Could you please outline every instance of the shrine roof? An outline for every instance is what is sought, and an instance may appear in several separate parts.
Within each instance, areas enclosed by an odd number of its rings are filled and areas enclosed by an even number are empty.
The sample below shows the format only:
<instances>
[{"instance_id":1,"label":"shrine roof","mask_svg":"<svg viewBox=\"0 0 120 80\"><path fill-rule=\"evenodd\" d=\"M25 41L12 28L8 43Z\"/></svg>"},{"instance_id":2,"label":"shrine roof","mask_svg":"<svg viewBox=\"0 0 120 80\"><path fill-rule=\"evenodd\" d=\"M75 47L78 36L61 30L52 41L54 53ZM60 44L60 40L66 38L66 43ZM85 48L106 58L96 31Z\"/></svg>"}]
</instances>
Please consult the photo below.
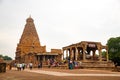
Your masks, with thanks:
<instances>
[{"instance_id":1,"label":"shrine roof","mask_svg":"<svg viewBox=\"0 0 120 80\"><path fill-rule=\"evenodd\" d=\"M48 52L44 53L38 53L35 55L58 55L58 53L55 53Z\"/></svg>"}]
</instances>

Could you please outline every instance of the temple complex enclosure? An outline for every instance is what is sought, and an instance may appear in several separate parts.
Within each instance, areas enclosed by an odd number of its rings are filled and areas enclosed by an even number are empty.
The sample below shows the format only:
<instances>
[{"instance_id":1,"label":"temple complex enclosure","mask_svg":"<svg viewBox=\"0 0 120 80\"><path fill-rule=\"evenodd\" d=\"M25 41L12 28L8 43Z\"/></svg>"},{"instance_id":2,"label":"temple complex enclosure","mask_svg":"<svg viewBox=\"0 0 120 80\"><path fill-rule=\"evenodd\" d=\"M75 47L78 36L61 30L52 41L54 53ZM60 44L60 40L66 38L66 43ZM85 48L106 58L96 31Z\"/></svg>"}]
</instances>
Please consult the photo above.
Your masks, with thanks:
<instances>
[{"instance_id":1,"label":"temple complex enclosure","mask_svg":"<svg viewBox=\"0 0 120 80\"><path fill-rule=\"evenodd\" d=\"M97 64L97 67L103 67L107 66L105 67L110 67L110 64L112 68L113 66L113 65L110 61L109 63L108 54L108 48L107 46L103 46L100 42L84 41L82 41L78 43L72 44L68 46L63 47L61 51L61 49L51 49L51 51L49 52L46 51L46 46L41 46L40 40L37 33L34 23L34 20L30 17L26 19L26 23L21 37L18 44L17 44L15 60L18 63L27 63L25 64L33 63L34 66L38 65L41 61L45 63L49 60L47 59L55 59L57 61L61 61L62 59L62 55L64 59L66 55L66 59L70 59L70 60L82 62L88 67L91 65L91 67L95 67ZM102 55L102 50L105 50L105 56Z\"/></svg>"}]
</instances>

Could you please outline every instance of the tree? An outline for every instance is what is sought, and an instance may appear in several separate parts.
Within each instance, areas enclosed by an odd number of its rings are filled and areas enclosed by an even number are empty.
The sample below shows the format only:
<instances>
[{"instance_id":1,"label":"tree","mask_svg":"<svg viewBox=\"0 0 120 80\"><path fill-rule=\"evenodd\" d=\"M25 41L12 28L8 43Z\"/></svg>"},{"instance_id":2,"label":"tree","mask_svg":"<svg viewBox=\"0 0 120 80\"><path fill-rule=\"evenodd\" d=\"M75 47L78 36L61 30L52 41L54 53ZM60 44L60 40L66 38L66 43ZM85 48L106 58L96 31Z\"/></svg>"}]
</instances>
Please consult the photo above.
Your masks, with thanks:
<instances>
[{"instance_id":1,"label":"tree","mask_svg":"<svg viewBox=\"0 0 120 80\"><path fill-rule=\"evenodd\" d=\"M105 59L106 55L106 51L102 51L102 55Z\"/></svg>"},{"instance_id":2,"label":"tree","mask_svg":"<svg viewBox=\"0 0 120 80\"><path fill-rule=\"evenodd\" d=\"M116 66L120 65L120 37L115 37L117 38L110 38L107 43L108 47L109 59L113 61L115 65L118 65Z\"/></svg>"},{"instance_id":3,"label":"tree","mask_svg":"<svg viewBox=\"0 0 120 80\"><path fill-rule=\"evenodd\" d=\"M3 58L3 55L0 54L0 58Z\"/></svg>"},{"instance_id":4,"label":"tree","mask_svg":"<svg viewBox=\"0 0 120 80\"><path fill-rule=\"evenodd\" d=\"M12 58L8 56L4 56L3 59L6 60L12 60Z\"/></svg>"},{"instance_id":5,"label":"tree","mask_svg":"<svg viewBox=\"0 0 120 80\"><path fill-rule=\"evenodd\" d=\"M0 54L0 58L2 58L4 60L12 60L12 58L8 56L4 56Z\"/></svg>"}]
</instances>

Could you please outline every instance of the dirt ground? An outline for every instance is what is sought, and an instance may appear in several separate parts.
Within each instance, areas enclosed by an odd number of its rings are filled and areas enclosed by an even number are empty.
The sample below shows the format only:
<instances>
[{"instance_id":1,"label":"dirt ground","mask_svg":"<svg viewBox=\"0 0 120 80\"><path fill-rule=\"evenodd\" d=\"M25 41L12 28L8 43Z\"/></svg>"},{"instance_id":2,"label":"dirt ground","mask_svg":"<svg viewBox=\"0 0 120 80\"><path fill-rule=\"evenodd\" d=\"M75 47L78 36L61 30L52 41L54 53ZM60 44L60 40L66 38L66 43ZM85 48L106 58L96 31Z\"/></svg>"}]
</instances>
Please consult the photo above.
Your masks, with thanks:
<instances>
[{"instance_id":1,"label":"dirt ground","mask_svg":"<svg viewBox=\"0 0 120 80\"><path fill-rule=\"evenodd\" d=\"M38 73L28 72L26 70L24 71L18 71L14 69L15 70L9 70L5 72L7 73L0 73L0 80L120 80L120 76L57 76L42 74ZM80 69L69 70L67 69L41 69L39 70L49 71L63 72L68 73L83 74L120 74L120 72L114 72L103 70L94 70ZM38 70L39 69L32 69L34 70Z\"/></svg>"}]
</instances>

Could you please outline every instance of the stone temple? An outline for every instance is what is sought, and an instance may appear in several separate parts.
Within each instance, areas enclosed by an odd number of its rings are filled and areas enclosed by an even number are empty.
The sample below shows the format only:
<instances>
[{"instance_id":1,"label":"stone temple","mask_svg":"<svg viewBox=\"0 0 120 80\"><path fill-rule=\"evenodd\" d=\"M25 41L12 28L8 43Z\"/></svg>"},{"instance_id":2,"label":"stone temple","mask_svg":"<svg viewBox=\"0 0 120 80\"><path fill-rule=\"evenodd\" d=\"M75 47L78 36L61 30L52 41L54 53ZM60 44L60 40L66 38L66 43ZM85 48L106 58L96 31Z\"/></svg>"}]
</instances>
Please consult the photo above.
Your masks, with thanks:
<instances>
[{"instance_id":1,"label":"stone temple","mask_svg":"<svg viewBox=\"0 0 120 80\"><path fill-rule=\"evenodd\" d=\"M65 60L65 56L66 54L66 60L68 59L80 62L82 62L82 65L85 67L96 67L94 68L99 67L97 68L102 67L102 68L106 67L107 68L115 66L110 62L108 56L108 48L107 46L103 46L100 42L84 41L83 41L73 44L63 47L61 51L61 49L51 49L51 51L49 52L46 51L46 46L41 46L40 40L38 35L34 24L34 20L30 17L26 19L26 23L21 37L18 44L17 45L16 52L15 61L19 63L24 63L28 64L29 63L33 63L34 67L38 65L41 61L45 64L46 63L48 59L54 59L58 61L64 60L61 58L64 58ZM102 50L105 50L106 52L105 56L102 56Z\"/></svg>"},{"instance_id":2,"label":"stone temple","mask_svg":"<svg viewBox=\"0 0 120 80\"><path fill-rule=\"evenodd\" d=\"M24 63L22 62L27 63L33 62L32 63L37 65L40 61L43 61L44 62L51 58L53 59L60 60L61 60L62 54L62 50L60 49L51 49L51 52L47 52L46 50L46 46L41 46L39 37L38 36L35 26L34 21L31 17L30 17L26 19L26 23L24 29L24 30L18 44L17 43L16 54L15 52L16 56L15 58L16 62Z\"/></svg>"}]
</instances>

